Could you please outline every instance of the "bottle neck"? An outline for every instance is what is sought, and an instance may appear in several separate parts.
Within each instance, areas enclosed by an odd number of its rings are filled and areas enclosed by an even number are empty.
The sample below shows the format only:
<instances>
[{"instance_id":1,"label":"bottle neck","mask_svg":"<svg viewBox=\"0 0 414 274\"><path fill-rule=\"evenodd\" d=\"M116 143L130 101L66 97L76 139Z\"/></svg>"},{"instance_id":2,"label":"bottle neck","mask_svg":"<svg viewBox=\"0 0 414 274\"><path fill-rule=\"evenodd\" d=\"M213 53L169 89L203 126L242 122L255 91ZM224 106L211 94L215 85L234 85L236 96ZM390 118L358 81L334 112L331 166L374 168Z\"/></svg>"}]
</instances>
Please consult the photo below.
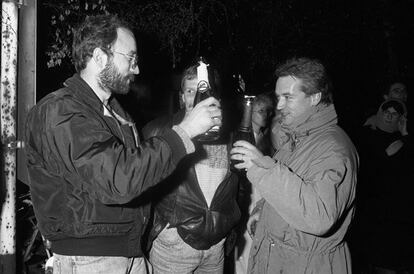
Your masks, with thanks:
<instances>
[{"instance_id":1,"label":"bottle neck","mask_svg":"<svg viewBox=\"0 0 414 274\"><path fill-rule=\"evenodd\" d=\"M245 96L243 104L243 114L241 122L239 126L239 130L242 131L251 131L252 123L252 104L253 98Z\"/></svg>"}]
</instances>

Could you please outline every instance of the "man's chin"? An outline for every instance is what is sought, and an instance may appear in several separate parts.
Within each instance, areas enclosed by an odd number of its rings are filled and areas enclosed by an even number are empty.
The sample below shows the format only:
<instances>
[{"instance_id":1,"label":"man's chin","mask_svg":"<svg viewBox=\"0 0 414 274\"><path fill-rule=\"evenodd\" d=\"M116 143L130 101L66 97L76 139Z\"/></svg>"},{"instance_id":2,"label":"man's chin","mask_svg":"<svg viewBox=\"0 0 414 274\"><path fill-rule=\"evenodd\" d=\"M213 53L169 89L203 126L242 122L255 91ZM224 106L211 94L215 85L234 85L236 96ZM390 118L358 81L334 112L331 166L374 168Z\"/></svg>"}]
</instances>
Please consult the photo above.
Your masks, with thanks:
<instances>
[{"instance_id":1,"label":"man's chin","mask_svg":"<svg viewBox=\"0 0 414 274\"><path fill-rule=\"evenodd\" d=\"M112 90L112 93L115 94L124 95L128 93L129 92L129 88L127 89L122 89Z\"/></svg>"},{"instance_id":2,"label":"man's chin","mask_svg":"<svg viewBox=\"0 0 414 274\"><path fill-rule=\"evenodd\" d=\"M130 89L130 85L128 84L129 85L124 85L116 87L115 87L111 89L112 93L117 94L126 94L128 93Z\"/></svg>"}]
</instances>

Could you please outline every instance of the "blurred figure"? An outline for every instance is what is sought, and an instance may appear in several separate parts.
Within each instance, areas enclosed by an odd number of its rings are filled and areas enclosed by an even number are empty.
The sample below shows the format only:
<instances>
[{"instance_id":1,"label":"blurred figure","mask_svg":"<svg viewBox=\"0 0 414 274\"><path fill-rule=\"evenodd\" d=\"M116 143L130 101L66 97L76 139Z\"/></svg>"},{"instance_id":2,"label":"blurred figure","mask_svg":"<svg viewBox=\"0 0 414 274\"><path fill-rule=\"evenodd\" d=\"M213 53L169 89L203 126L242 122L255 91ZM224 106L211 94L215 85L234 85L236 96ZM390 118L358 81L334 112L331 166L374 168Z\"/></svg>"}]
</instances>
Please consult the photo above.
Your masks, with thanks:
<instances>
[{"instance_id":1,"label":"blurred figure","mask_svg":"<svg viewBox=\"0 0 414 274\"><path fill-rule=\"evenodd\" d=\"M235 273L240 274L247 273L247 267L249 254L252 240L246 229L246 223L257 201L259 201L261 197L249 181L245 177L241 177L240 184L242 193L239 199L239 203L242 210L242 222L240 225L241 229L239 238L235 252L236 259L235 264ZM270 137L270 122L271 124L274 108L274 100L269 94L264 93L256 96L253 102L252 121L252 125L256 146L264 155L272 155L272 147Z\"/></svg>"},{"instance_id":2,"label":"blurred figure","mask_svg":"<svg viewBox=\"0 0 414 274\"><path fill-rule=\"evenodd\" d=\"M240 211L236 200L238 191L238 178L236 174L230 171L228 147L226 143L219 142L212 144L197 144L195 153L185 158L177 168L176 172L169 176L156 194L158 198L154 206L154 215L153 228L150 234L150 240L154 239L150 253L150 258L155 274L162 273L168 274L205 273L223 273L225 240L239 220L240 216ZM151 122L144 128L143 133L145 138L162 135L164 131L181 122L192 111L198 83L197 72L197 66L190 66L183 72L180 95L183 108L172 116L162 117Z\"/></svg>"},{"instance_id":3,"label":"blurred figure","mask_svg":"<svg viewBox=\"0 0 414 274\"><path fill-rule=\"evenodd\" d=\"M376 127L364 126L363 130L359 135L358 149L361 156L361 168L358 193L358 204L359 208L356 223L358 227L355 243L363 252L365 258L370 266L371 272L376 274L385 273L395 274L406 273L414 273L414 252L412 248L414 244L414 212L412 208L412 194L414 190L412 167L412 147L408 137L406 113L407 111L404 102L396 99L388 99L380 105L376 118Z\"/></svg>"},{"instance_id":4,"label":"blurred figure","mask_svg":"<svg viewBox=\"0 0 414 274\"><path fill-rule=\"evenodd\" d=\"M392 99L396 99L400 100L406 104L408 99L408 94L406 86L402 83L398 82L394 82L396 83L391 84L388 90L388 93L384 94L383 96L385 100ZM364 126L369 126L373 129L375 129L377 125L377 114L375 114L371 116L365 121Z\"/></svg>"},{"instance_id":5,"label":"blurred figure","mask_svg":"<svg viewBox=\"0 0 414 274\"><path fill-rule=\"evenodd\" d=\"M399 82L394 82L396 83L391 84L388 94L385 94L384 97L385 100L392 99L398 99L406 103L408 99L408 95L407 88L404 84Z\"/></svg>"},{"instance_id":6,"label":"blurred figure","mask_svg":"<svg viewBox=\"0 0 414 274\"><path fill-rule=\"evenodd\" d=\"M272 151L272 147L270 141L270 124L272 120L273 116L274 108L274 102L271 96L267 94L261 94L256 96L253 102L252 121L252 126L256 143L256 147L266 155L271 155Z\"/></svg>"},{"instance_id":7,"label":"blurred figure","mask_svg":"<svg viewBox=\"0 0 414 274\"><path fill-rule=\"evenodd\" d=\"M358 161L358 156L354 146L348 136L337 124L337 115L333 104L329 79L324 66L317 60L306 58L294 58L279 66L276 71L277 79L275 92L278 99L277 108L280 112L280 130L277 134L277 150L273 157L265 156L254 146L244 141L236 141L231 152L231 159L243 161L234 167L247 170L247 177L263 198L257 204L250 217L247 228L253 240L249 258L248 273L285 273L289 274L310 273L351 273L350 253L344 238L353 217Z\"/></svg>"}]
</instances>

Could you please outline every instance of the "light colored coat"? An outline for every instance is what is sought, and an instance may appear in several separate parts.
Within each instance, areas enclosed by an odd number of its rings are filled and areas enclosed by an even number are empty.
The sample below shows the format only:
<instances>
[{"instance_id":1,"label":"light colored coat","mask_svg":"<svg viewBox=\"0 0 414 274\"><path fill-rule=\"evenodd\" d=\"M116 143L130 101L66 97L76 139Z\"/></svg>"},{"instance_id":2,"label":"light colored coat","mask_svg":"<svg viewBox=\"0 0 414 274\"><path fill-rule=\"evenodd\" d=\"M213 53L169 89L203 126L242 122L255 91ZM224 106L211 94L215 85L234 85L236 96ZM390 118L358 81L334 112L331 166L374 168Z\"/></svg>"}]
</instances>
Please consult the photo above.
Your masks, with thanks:
<instances>
[{"instance_id":1,"label":"light colored coat","mask_svg":"<svg viewBox=\"0 0 414 274\"><path fill-rule=\"evenodd\" d=\"M258 204L262 207L260 219L258 223L249 258L249 273L289 273L293 274L306 273L351 273L351 259L348 247L344 241L344 237L353 217L358 164L358 156L354 146L348 136L337 124L337 116L333 105L321 107L303 124L293 130L280 127L278 134L278 149L273 158L265 156L255 161L256 165L248 169L247 174L248 178L257 189L263 198Z\"/></svg>"}]
</instances>

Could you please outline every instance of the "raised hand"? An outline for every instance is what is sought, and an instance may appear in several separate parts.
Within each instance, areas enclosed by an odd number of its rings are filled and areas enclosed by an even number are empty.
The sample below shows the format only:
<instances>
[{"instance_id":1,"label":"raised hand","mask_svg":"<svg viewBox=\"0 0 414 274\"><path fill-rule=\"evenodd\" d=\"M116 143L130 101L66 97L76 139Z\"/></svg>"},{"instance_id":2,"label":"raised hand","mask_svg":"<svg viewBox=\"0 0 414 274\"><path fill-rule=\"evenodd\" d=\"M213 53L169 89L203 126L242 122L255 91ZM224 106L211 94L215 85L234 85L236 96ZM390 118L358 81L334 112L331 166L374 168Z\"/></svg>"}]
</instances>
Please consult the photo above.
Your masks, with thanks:
<instances>
[{"instance_id":1,"label":"raised hand","mask_svg":"<svg viewBox=\"0 0 414 274\"><path fill-rule=\"evenodd\" d=\"M210 97L196 104L193 109L187 114L179 126L189 135L190 139L207 131L211 128L216 125L221 126L222 120L222 116L219 101L213 97Z\"/></svg>"},{"instance_id":2,"label":"raised hand","mask_svg":"<svg viewBox=\"0 0 414 274\"><path fill-rule=\"evenodd\" d=\"M254 163L251 160L256 159L261 157L264 155L255 146L246 141L240 140L241 141L236 141L233 145L233 147L230 152L231 155L231 159L241 161L241 163L236 164L234 167L238 169L246 169L250 168Z\"/></svg>"}]
</instances>

